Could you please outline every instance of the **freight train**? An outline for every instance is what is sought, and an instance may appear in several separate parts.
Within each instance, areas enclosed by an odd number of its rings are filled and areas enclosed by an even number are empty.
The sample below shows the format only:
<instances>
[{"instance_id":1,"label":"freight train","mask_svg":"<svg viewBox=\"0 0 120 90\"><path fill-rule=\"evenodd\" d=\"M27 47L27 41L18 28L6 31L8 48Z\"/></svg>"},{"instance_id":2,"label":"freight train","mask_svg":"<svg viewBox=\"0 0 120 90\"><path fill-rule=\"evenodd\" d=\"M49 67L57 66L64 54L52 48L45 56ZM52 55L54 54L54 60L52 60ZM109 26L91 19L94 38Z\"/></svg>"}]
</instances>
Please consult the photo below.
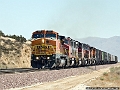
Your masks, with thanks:
<instances>
[{"instance_id":1,"label":"freight train","mask_svg":"<svg viewBox=\"0 0 120 90\"><path fill-rule=\"evenodd\" d=\"M64 67L62 68L69 67L87 66L90 65L100 65L104 64L117 63L118 61L118 57L109 53L106 52L98 49L89 45L73 39L69 37L64 37L66 36L59 35L59 33L52 30L38 30L32 33L31 48L31 66L34 68L42 69L43 68L55 68Z\"/></svg>"}]
</instances>

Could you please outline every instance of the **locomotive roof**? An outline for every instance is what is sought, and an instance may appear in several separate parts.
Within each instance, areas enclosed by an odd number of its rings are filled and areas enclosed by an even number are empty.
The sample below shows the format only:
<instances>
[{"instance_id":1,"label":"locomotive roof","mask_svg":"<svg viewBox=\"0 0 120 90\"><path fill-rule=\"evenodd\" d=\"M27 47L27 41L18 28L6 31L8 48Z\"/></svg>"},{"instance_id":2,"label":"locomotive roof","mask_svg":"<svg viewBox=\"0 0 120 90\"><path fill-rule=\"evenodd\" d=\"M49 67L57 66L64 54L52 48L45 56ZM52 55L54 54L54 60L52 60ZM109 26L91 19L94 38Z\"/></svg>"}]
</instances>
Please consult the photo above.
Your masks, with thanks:
<instances>
[{"instance_id":1,"label":"locomotive roof","mask_svg":"<svg viewBox=\"0 0 120 90\"><path fill-rule=\"evenodd\" d=\"M42 33L46 34L44 33L50 33L59 34L53 30L37 30L33 32L33 34Z\"/></svg>"}]
</instances>

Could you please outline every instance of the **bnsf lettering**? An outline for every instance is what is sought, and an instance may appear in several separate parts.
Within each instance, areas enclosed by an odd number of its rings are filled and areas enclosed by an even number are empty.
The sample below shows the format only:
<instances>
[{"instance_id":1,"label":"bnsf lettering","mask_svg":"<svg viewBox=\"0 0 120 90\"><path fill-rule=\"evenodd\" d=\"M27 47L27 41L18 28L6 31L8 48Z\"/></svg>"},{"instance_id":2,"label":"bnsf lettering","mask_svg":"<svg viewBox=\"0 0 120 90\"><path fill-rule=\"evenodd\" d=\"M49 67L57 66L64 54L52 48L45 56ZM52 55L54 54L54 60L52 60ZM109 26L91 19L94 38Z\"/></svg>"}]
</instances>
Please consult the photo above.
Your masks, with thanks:
<instances>
[{"instance_id":1,"label":"bnsf lettering","mask_svg":"<svg viewBox=\"0 0 120 90\"><path fill-rule=\"evenodd\" d=\"M46 49L50 49L52 47L50 46L37 46L37 49L43 49L41 48Z\"/></svg>"}]
</instances>

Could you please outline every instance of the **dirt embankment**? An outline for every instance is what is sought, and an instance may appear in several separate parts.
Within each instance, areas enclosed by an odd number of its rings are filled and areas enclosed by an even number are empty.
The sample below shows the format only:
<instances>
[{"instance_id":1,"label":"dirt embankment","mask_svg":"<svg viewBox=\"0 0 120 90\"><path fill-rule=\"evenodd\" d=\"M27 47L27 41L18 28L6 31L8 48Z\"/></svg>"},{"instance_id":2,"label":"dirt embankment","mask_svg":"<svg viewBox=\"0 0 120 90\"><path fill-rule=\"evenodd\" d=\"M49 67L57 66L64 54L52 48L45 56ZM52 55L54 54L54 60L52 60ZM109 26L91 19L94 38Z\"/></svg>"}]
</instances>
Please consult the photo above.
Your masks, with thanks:
<instances>
[{"instance_id":1,"label":"dirt embankment","mask_svg":"<svg viewBox=\"0 0 120 90\"><path fill-rule=\"evenodd\" d=\"M29 68L30 66L30 53L31 51L30 46L30 42L26 42L22 43L17 41L14 39L6 37L2 37L1 35L0 40L0 69L13 68Z\"/></svg>"}]
</instances>

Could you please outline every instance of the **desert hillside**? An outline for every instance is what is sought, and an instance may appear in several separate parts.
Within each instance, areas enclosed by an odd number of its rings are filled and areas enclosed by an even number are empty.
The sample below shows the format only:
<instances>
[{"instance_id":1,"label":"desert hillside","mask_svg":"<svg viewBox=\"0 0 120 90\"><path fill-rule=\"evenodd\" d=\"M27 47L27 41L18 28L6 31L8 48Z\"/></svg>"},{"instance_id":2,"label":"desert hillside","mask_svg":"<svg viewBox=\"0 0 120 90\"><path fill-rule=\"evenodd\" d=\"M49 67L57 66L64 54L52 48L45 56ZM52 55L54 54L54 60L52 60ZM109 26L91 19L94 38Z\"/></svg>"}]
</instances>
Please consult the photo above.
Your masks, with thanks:
<instances>
[{"instance_id":1,"label":"desert hillside","mask_svg":"<svg viewBox=\"0 0 120 90\"><path fill-rule=\"evenodd\" d=\"M31 52L30 43L29 41L25 42L21 42L17 41L14 39L7 37L0 36L0 69L11 68L29 68L30 66L30 54Z\"/></svg>"}]
</instances>

